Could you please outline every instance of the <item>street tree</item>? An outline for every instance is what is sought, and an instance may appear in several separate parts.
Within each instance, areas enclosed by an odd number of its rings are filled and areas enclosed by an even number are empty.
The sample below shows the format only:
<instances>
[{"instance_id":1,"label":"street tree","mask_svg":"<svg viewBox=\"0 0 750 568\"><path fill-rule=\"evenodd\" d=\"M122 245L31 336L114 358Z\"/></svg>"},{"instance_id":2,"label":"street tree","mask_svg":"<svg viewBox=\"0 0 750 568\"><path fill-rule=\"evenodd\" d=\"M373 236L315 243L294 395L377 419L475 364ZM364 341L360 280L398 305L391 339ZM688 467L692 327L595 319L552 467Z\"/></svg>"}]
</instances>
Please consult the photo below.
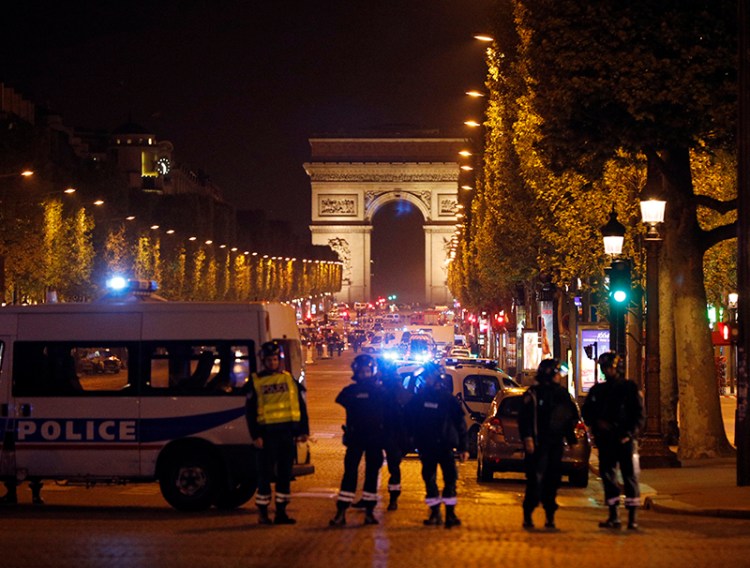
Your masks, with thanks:
<instances>
[{"instance_id":1,"label":"street tree","mask_svg":"<svg viewBox=\"0 0 750 568\"><path fill-rule=\"evenodd\" d=\"M530 107L541 119L536 147L547 168L558 176L573 171L591 180L601 180L607 164L621 152L646 155L650 179L656 179L667 201L662 262L672 300L662 318L663 344L673 351L679 391L681 425L680 458L725 455L731 451L722 425L706 311L706 293L703 280L703 256L710 247L734 235L731 222L708 230L700 227L698 205L726 213L734 204L697 193L691 169L691 150L703 146L715 149L732 148L735 105L735 3L724 0L713 2L686 0L582 3L576 0L512 0Z\"/></svg>"}]
</instances>

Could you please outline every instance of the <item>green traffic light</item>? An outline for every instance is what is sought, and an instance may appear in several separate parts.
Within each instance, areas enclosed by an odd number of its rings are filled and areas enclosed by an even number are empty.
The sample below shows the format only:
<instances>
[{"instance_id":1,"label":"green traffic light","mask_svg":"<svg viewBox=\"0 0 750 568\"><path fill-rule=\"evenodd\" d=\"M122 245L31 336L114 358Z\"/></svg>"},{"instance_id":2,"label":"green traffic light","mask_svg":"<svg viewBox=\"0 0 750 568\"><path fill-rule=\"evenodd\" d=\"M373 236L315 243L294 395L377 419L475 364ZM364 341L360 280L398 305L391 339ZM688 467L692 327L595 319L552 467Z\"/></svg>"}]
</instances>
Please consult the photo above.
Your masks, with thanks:
<instances>
[{"instance_id":1,"label":"green traffic light","mask_svg":"<svg viewBox=\"0 0 750 568\"><path fill-rule=\"evenodd\" d=\"M627 293L623 290L615 290L612 295L614 301L618 303L622 303L626 301L628 297Z\"/></svg>"}]
</instances>

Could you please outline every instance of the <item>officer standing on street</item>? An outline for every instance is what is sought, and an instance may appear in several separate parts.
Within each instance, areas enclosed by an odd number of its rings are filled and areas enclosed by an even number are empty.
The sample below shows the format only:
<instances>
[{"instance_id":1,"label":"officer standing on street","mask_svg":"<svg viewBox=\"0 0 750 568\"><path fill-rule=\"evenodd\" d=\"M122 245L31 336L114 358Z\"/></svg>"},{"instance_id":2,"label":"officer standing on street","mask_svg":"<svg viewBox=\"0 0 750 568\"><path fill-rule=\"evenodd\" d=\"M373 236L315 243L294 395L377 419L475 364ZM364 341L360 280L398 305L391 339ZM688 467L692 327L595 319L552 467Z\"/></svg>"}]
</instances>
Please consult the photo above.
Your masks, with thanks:
<instances>
[{"instance_id":1,"label":"officer standing on street","mask_svg":"<svg viewBox=\"0 0 750 568\"><path fill-rule=\"evenodd\" d=\"M441 501L446 506L445 528L449 528L462 524L455 513L457 498L456 486L458 474L454 456L454 448L458 453L459 460L464 463L468 458L468 439L464 413L459 403L444 386L442 370L438 364L427 363L423 369L424 385L408 403L406 413L422 465L422 475L426 488L426 503L430 509L430 517L423 522L429 526L437 526L443 523L440 508ZM437 468L439 464L442 472L444 486L441 499L437 483Z\"/></svg>"},{"instance_id":2,"label":"officer standing on street","mask_svg":"<svg viewBox=\"0 0 750 568\"><path fill-rule=\"evenodd\" d=\"M575 403L566 389L557 382L562 375L558 359L545 359L539 365L536 376L536 383L524 393L522 406L519 415L519 431L525 447L525 470L527 482L523 506L523 528L534 528L532 514L537 505L541 502L546 514L545 528L555 528L554 514L557 509L556 496L561 480L561 465L565 439L571 445L577 443L574 430L578 417L578 411Z\"/></svg>"},{"instance_id":3,"label":"officer standing on street","mask_svg":"<svg viewBox=\"0 0 750 568\"><path fill-rule=\"evenodd\" d=\"M273 524L295 524L295 520L287 515L286 508L290 500L290 486L297 441L305 441L309 434L309 428L307 410L301 387L290 373L286 372L281 365L282 352L279 344L274 341L263 343L259 354L265 370L253 376L246 406L246 415L250 434L257 449L258 467L258 488L255 500L259 510L259 523L266 525L272 524L268 511L271 500L271 481L276 478L276 511Z\"/></svg>"},{"instance_id":4,"label":"officer standing on street","mask_svg":"<svg viewBox=\"0 0 750 568\"><path fill-rule=\"evenodd\" d=\"M383 463L384 431L384 393L376 378L377 369L376 360L369 355L361 354L354 358L352 366L354 384L345 387L336 398L336 402L345 408L346 414L343 442L346 447L344 462L344 472L337 502L337 511L335 517L329 522L330 526L342 526L346 524L345 514L354 499L357 483L359 465L364 453L365 459L365 477L362 501L365 507L365 525L379 524L373 513L377 503L378 475Z\"/></svg>"},{"instance_id":5,"label":"officer standing on street","mask_svg":"<svg viewBox=\"0 0 750 568\"><path fill-rule=\"evenodd\" d=\"M607 519L599 523L599 527L618 529L622 526L618 513L620 499L620 489L617 482L616 469L619 466L624 485L625 503L629 513L628 528L634 530L638 528L636 516L640 500L637 464L634 464L634 454L637 454L637 436L644 423L644 412L642 399L637 386L634 382L625 378L622 369L623 360L615 352L611 351L602 354L597 361L605 378L605 382L595 384L589 392L582 408L584 421L592 431L598 451L600 472L604 489L605 500L609 508L609 515Z\"/></svg>"},{"instance_id":6,"label":"officer standing on street","mask_svg":"<svg viewBox=\"0 0 750 568\"><path fill-rule=\"evenodd\" d=\"M401 462L408 448L404 409L411 397L408 391L404 388L401 377L393 363L384 361L380 366L381 370L380 377L385 396L384 423L385 442L384 446L387 466L389 474L388 484L389 500L387 510L394 511L398 509L398 499L401 494Z\"/></svg>"}]
</instances>

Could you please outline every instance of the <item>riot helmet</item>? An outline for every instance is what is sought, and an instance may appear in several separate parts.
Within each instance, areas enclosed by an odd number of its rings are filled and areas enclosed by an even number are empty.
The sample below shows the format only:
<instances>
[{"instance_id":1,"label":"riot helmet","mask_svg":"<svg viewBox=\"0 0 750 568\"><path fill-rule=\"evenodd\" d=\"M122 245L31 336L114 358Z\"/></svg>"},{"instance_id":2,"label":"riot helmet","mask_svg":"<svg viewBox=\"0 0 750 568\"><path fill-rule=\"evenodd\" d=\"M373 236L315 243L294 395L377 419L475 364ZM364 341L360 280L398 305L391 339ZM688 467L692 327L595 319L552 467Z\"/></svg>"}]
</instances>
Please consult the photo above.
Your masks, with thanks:
<instances>
[{"instance_id":1,"label":"riot helmet","mask_svg":"<svg viewBox=\"0 0 750 568\"><path fill-rule=\"evenodd\" d=\"M369 368L371 372L371 376L374 377L377 372L377 362L372 356L365 354L360 354L355 357L351 365L352 370L354 374L354 379L357 380L361 371L366 368Z\"/></svg>"},{"instance_id":2,"label":"riot helmet","mask_svg":"<svg viewBox=\"0 0 750 568\"><path fill-rule=\"evenodd\" d=\"M561 370L560 365L558 360L553 358L554 359L544 359L539 365L537 370L536 379L537 383L548 383L553 382L554 378Z\"/></svg>"},{"instance_id":3,"label":"riot helmet","mask_svg":"<svg viewBox=\"0 0 750 568\"><path fill-rule=\"evenodd\" d=\"M261 358L272 356L277 356L281 357L281 348L280 344L276 341L270 341L262 344L260 350L259 354Z\"/></svg>"}]
</instances>

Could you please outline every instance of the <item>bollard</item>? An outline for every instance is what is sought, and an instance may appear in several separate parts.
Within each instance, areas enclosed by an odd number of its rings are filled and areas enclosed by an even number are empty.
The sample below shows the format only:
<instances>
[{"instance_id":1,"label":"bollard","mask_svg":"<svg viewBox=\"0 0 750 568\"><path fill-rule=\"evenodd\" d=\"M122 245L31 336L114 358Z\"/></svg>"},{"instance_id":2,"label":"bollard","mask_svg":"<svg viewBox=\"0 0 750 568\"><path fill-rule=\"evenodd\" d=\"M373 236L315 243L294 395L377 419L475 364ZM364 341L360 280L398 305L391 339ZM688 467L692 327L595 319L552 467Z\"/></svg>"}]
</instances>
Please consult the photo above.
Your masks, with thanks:
<instances>
[{"instance_id":1,"label":"bollard","mask_svg":"<svg viewBox=\"0 0 750 568\"><path fill-rule=\"evenodd\" d=\"M330 356L328 352L328 347L327 343L323 343L323 353L322 358L325 359L329 358Z\"/></svg>"},{"instance_id":2,"label":"bollard","mask_svg":"<svg viewBox=\"0 0 750 568\"><path fill-rule=\"evenodd\" d=\"M312 364L314 363L313 352L313 348L309 343L306 347L306 356L305 363L308 364Z\"/></svg>"}]
</instances>

